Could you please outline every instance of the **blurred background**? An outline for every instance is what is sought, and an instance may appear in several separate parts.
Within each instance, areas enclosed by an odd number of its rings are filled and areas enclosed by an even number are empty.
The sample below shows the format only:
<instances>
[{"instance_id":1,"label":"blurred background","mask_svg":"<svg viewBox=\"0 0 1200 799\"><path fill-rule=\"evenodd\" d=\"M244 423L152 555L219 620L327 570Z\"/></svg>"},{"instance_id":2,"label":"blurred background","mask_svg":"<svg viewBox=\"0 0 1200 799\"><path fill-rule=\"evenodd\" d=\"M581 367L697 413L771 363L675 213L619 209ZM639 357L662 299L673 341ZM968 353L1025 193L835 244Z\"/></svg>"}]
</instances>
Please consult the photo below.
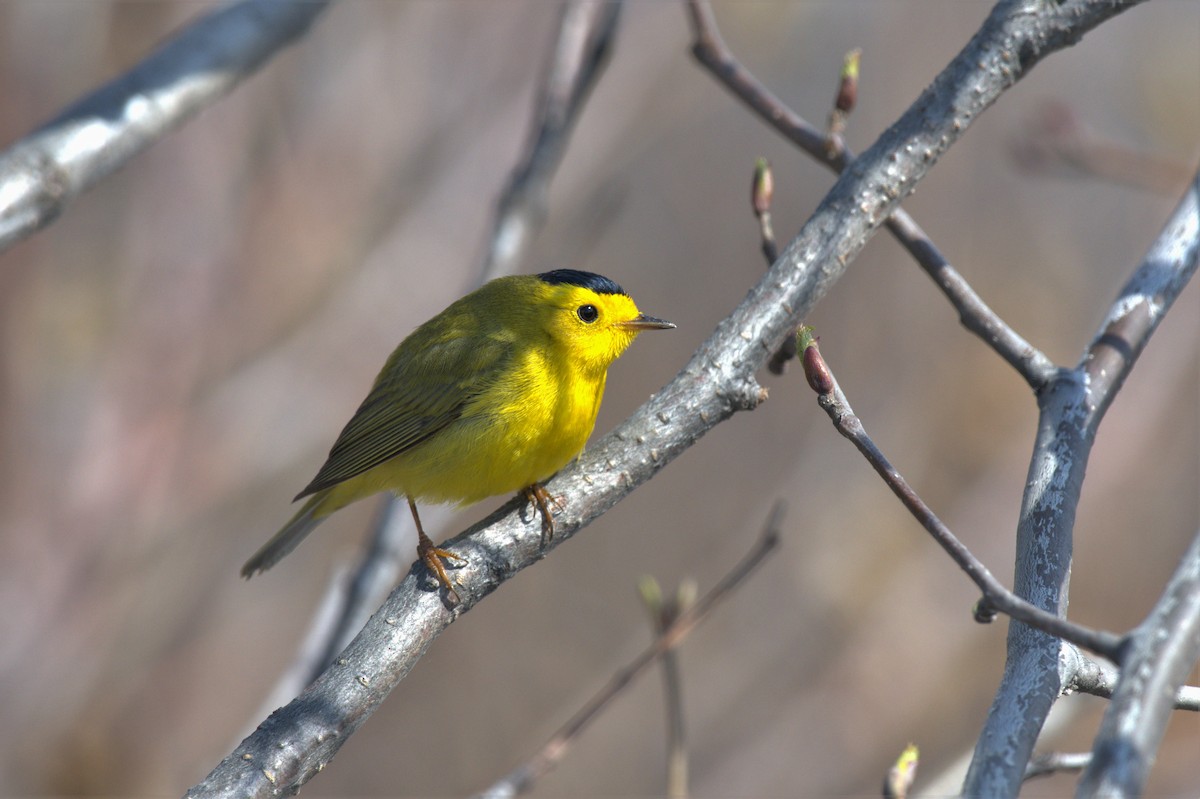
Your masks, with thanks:
<instances>
[{"instance_id":1,"label":"blurred background","mask_svg":"<svg viewBox=\"0 0 1200 799\"><path fill-rule=\"evenodd\" d=\"M178 795L201 778L270 711L261 705L301 642L334 570L352 562L377 506L367 501L336 516L279 567L246 583L238 567L291 513L290 498L309 480L394 344L471 284L497 198L524 146L535 88L556 32L558 6L542 1L345 0L260 74L74 203L58 222L0 256L0 794ZM635 582L648 569L669 589L690 577L705 591L753 545L775 500L787 500L783 547L680 651L694 794L700 796L875 795L884 772L909 740L921 745L920 789L971 751L1002 668L1006 622L980 627L970 617L977 593L833 429L796 371L762 378L771 400L726 422L603 518L454 624L304 795L455 796L484 788L525 758L651 637ZM1072 366L1176 202L1200 155L1200 4L1163 0L1127 12L1043 63L980 120L904 205L1004 319L1057 362ZM830 186L833 177L753 118L692 61L682 4L634 2L625 9L613 59L583 115L551 192L549 220L520 271L568 266L607 274L678 331L642 340L614 366L596 434L610 430L679 369L765 269L747 196L755 157L774 163L776 234L786 243ZM808 321L866 427L921 494L1001 579L1011 583L1014 531L1037 416L1024 382L965 330L929 280L886 234L879 234ZM1162 326L1101 427L1078 518L1071 617L1122 632L1146 614L1200 522L1200 287L1190 285ZM984 20L990 3L736 2L714 7L726 41L748 67L806 119L824 124L845 50L863 47L861 92L846 137L860 151L903 111ZM9 144L135 61L213 3L9 0L0 5L0 136ZM662 793L665 773L661 680L653 673L617 701L534 793L549 796L638 796ZM1019 145L1059 101L1097 136L1177 165L1157 190L1089 178L1040 162ZM1200 794L1200 718L1181 712L1170 727L1147 793ZM1087 749L1105 703L1071 696L1038 749ZM501 497L458 512L439 536L452 535L506 501ZM1075 783L1070 775L1027 784L1025 796L1065 795Z\"/></svg>"}]
</instances>

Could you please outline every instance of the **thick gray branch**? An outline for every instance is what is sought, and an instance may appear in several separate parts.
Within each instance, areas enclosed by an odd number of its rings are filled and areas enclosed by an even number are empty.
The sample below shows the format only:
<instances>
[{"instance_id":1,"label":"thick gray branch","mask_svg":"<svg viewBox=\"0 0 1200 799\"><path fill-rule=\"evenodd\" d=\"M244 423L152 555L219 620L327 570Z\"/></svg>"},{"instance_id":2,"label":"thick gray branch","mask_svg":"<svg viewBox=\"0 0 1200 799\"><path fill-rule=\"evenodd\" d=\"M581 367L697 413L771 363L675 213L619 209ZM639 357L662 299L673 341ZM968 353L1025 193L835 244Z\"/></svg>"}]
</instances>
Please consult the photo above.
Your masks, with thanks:
<instances>
[{"instance_id":1,"label":"thick gray branch","mask_svg":"<svg viewBox=\"0 0 1200 799\"><path fill-rule=\"evenodd\" d=\"M975 119L1042 56L1077 40L1083 33L1124 8L1104 0L1058 5L1008 1L1000 4L971 41L903 116L845 171L792 243L740 305L721 323L672 382L550 484L550 491L567 498L566 507L557 517L554 547L620 500L735 411L752 408L766 396L753 377L784 337L832 286L878 227ZM448 608L421 569L410 572L360 634L323 675L289 705L275 712L188 796L269 796L296 790L319 771L404 676L442 630L513 574L545 556L538 519L513 503L448 544L469 560L456 574L462 604Z\"/></svg>"},{"instance_id":2,"label":"thick gray branch","mask_svg":"<svg viewBox=\"0 0 1200 799\"><path fill-rule=\"evenodd\" d=\"M1071 563L1073 527L1087 462L1099 423L1153 332L1196 269L1200 244L1200 224L1197 214L1198 174L1165 228L1116 299L1103 326L1076 369L1061 371L1039 395L1039 425L1017 532L1017 557L1014 589L1042 609L1065 614ZM1010 625L1006 666L963 789L970 796L1015 796L1047 712L1072 677L1069 670L1072 659L1064 655L1062 641L1018 623Z\"/></svg>"},{"instance_id":3,"label":"thick gray branch","mask_svg":"<svg viewBox=\"0 0 1200 799\"><path fill-rule=\"evenodd\" d=\"M133 69L67 108L63 113L0 155L0 252L54 220L74 197L95 184L199 111L221 98L282 48L302 37L331 0L245 0L208 14L189 25Z\"/></svg>"}]
</instances>

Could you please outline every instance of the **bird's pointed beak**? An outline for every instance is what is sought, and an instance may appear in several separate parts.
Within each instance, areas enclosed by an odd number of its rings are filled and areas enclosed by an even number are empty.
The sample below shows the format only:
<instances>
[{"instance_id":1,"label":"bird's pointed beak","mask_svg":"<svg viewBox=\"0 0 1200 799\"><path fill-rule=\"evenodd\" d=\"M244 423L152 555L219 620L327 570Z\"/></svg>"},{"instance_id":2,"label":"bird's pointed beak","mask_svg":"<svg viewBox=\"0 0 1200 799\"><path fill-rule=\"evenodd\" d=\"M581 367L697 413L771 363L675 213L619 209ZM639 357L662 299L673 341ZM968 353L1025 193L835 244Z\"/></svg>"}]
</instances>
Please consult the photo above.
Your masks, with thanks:
<instances>
[{"instance_id":1,"label":"bird's pointed beak","mask_svg":"<svg viewBox=\"0 0 1200 799\"><path fill-rule=\"evenodd\" d=\"M672 329L677 328L674 323L640 313L636 318L620 323L623 327L635 330Z\"/></svg>"}]
</instances>

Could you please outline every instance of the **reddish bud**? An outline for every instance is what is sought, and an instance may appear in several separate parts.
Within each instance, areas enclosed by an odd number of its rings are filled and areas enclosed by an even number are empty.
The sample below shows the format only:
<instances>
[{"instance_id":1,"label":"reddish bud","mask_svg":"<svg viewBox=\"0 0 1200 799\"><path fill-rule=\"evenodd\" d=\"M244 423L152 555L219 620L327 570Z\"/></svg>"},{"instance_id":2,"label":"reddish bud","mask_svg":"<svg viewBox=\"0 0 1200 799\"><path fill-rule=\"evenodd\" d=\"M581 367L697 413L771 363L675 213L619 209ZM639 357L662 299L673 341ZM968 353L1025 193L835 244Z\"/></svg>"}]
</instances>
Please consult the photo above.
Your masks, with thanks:
<instances>
[{"instance_id":1,"label":"reddish bud","mask_svg":"<svg viewBox=\"0 0 1200 799\"><path fill-rule=\"evenodd\" d=\"M830 394L834 389L835 384L832 374L820 353L817 344L817 339L812 333L812 327L801 327L797 333L797 347L801 354L801 361L807 381L811 388L820 395Z\"/></svg>"}]
</instances>

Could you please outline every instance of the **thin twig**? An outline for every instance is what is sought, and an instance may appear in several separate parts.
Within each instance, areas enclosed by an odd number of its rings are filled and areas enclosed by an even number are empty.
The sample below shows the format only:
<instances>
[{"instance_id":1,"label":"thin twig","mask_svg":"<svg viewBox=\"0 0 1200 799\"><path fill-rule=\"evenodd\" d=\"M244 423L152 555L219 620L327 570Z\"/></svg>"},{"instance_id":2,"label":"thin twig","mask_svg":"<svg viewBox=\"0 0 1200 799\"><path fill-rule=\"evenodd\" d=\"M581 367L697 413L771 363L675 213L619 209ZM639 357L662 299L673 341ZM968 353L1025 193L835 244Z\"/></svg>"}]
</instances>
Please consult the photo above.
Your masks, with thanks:
<instances>
[{"instance_id":1,"label":"thin twig","mask_svg":"<svg viewBox=\"0 0 1200 799\"><path fill-rule=\"evenodd\" d=\"M1077 692L1107 699L1112 697L1120 678L1120 674L1112 665L1091 659L1077 649L1072 649L1076 661L1069 670L1070 678L1063 688L1064 693ZM1173 708L1179 710L1200 711L1200 687L1184 685L1178 690Z\"/></svg>"},{"instance_id":2,"label":"thin twig","mask_svg":"<svg viewBox=\"0 0 1200 799\"><path fill-rule=\"evenodd\" d=\"M330 573L329 582L315 611L309 621L305 636L271 689L250 717L256 721L287 702L306 686L328 666L329 660L328 650L331 642L336 640L336 631L344 615L347 592L346 585L349 575L349 566L340 564Z\"/></svg>"},{"instance_id":3,"label":"thin twig","mask_svg":"<svg viewBox=\"0 0 1200 799\"><path fill-rule=\"evenodd\" d=\"M683 709L684 704L681 673L676 649L672 648L664 653L661 659L664 688L664 701L667 726L667 766L666 795L672 799L684 799L689 795L688 782L688 760ZM681 583L673 597L664 600L661 588L655 578L647 576L639 583L639 593L648 612L654 633L659 637L685 611L695 603L696 583L689 579Z\"/></svg>"},{"instance_id":4,"label":"thin twig","mask_svg":"<svg viewBox=\"0 0 1200 799\"><path fill-rule=\"evenodd\" d=\"M818 394L818 403L831 419L839 433L852 442L914 517L979 588L984 596L976 611L977 621L990 621L995 612L1000 612L1050 634L1115 660L1119 658L1124 639L1110 632L1093 630L1038 608L1006 588L992 574L934 513L889 461L867 433L860 419L856 416L826 362L821 358L825 372L832 381L832 389ZM817 348L815 344L805 349L806 372Z\"/></svg>"},{"instance_id":5,"label":"thin twig","mask_svg":"<svg viewBox=\"0 0 1200 799\"><path fill-rule=\"evenodd\" d=\"M638 677L658 660L675 648L725 599L752 574L779 544L784 507L783 502L776 502L761 535L750 552L707 593L681 614L657 636L654 642L623 668L555 733L534 756L478 795L487 799L515 796L528 790L534 782L555 767L578 737L602 711Z\"/></svg>"},{"instance_id":6,"label":"thin twig","mask_svg":"<svg viewBox=\"0 0 1200 799\"><path fill-rule=\"evenodd\" d=\"M1090 763L1092 756L1091 752L1072 753L1058 752L1049 752L1035 757L1027 764L1024 776L1024 780L1048 776L1064 772L1076 772L1081 771Z\"/></svg>"},{"instance_id":7,"label":"thin twig","mask_svg":"<svg viewBox=\"0 0 1200 799\"><path fill-rule=\"evenodd\" d=\"M309 675L306 685L318 676L361 628L370 614L378 605L388 588L395 584L402 572L402 565L410 561L416 537L411 515L407 510L406 504L390 497L379 505L367 548L352 571L339 583L329 589L341 592L342 598L336 624L327 634L320 660ZM427 524L434 525L445 521L447 515L443 510L435 514L427 514Z\"/></svg>"},{"instance_id":8,"label":"thin twig","mask_svg":"<svg viewBox=\"0 0 1200 799\"><path fill-rule=\"evenodd\" d=\"M833 171L840 173L855 157L838 134L828 136L797 114L771 92L739 62L722 40L708 0L685 0L694 39L692 51L697 60L710 71L715 78L770 126ZM898 206L885 221L886 227L942 291L955 308L963 325L986 343L1023 376L1027 383L1036 391L1054 374L1054 363L1019 335L984 302L908 213Z\"/></svg>"}]
</instances>

